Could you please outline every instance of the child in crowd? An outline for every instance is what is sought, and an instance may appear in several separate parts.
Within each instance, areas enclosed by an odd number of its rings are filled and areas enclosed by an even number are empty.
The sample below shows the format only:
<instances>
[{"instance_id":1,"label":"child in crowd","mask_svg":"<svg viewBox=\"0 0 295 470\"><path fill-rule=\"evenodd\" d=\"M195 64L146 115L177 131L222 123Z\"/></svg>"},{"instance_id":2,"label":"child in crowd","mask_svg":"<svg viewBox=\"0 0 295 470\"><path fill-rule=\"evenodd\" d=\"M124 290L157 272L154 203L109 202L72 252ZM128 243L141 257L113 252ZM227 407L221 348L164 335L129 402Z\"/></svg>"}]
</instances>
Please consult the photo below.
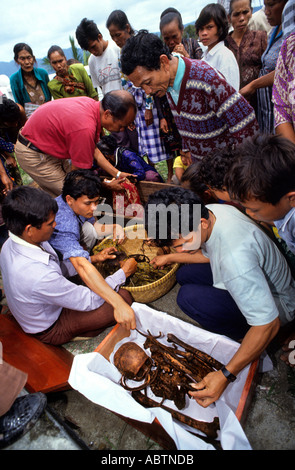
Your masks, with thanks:
<instances>
[{"instance_id":1,"label":"child in crowd","mask_svg":"<svg viewBox=\"0 0 295 470\"><path fill-rule=\"evenodd\" d=\"M219 71L230 85L238 92L240 85L240 76L238 63L232 51L231 51L225 46L224 41L227 36L229 27L226 11L222 5L218 4L209 4L203 8L198 18L195 23L196 32L203 45L207 47L202 58L206 62Z\"/></svg>"},{"instance_id":2,"label":"child in crowd","mask_svg":"<svg viewBox=\"0 0 295 470\"><path fill-rule=\"evenodd\" d=\"M237 157L225 179L225 185L231 198L240 202L251 217L259 221L267 222L275 225L280 237L284 239L291 251L295 254L295 144L285 138L278 135L266 135L262 134L247 140L237 148Z\"/></svg>"},{"instance_id":3,"label":"child in crowd","mask_svg":"<svg viewBox=\"0 0 295 470\"><path fill-rule=\"evenodd\" d=\"M120 171L125 172L128 168L128 172L136 176L137 181L146 180L156 182L162 182L162 179L158 172L150 165L138 154L131 149L118 146L116 139L111 135L107 135L102 137L97 145L98 148L109 161Z\"/></svg>"},{"instance_id":4,"label":"child in crowd","mask_svg":"<svg viewBox=\"0 0 295 470\"><path fill-rule=\"evenodd\" d=\"M182 176L180 184L182 188L188 189L192 191L199 196L204 204L217 203L218 199L208 186L208 185L203 182L199 177L199 170L200 162L195 162L190 165L184 172Z\"/></svg>"},{"instance_id":5,"label":"child in crowd","mask_svg":"<svg viewBox=\"0 0 295 470\"><path fill-rule=\"evenodd\" d=\"M235 152L229 148L224 149L214 153L209 153L208 155L204 156L199 165L198 170L198 179L205 184L206 184L215 197L222 202L231 202L231 199L228 193L224 183L224 179L226 174L232 165L235 157Z\"/></svg>"},{"instance_id":6,"label":"child in crowd","mask_svg":"<svg viewBox=\"0 0 295 470\"><path fill-rule=\"evenodd\" d=\"M175 159L173 164L174 174L172 178L172 183L179 185L180 185L183 174L188 167L192 164L191 155L190 151L187 149L183 149L179 152L180 154Z\"/></svg>"},{"instance_id":7,"label":"child in crowd","mask_svg":"<svg viewBox=\"0 0 295 470\"><path fill-rule=\"evenodd\" d=\"M280 135L266 135L262 134L248 140L237 148L237 158L225 179L225 184L228 190L230 197L240 202L250 216L257 220L274 224L280 237L285 241L291 253L295 255L295 144Z\"/></svg>"}]
</instances>

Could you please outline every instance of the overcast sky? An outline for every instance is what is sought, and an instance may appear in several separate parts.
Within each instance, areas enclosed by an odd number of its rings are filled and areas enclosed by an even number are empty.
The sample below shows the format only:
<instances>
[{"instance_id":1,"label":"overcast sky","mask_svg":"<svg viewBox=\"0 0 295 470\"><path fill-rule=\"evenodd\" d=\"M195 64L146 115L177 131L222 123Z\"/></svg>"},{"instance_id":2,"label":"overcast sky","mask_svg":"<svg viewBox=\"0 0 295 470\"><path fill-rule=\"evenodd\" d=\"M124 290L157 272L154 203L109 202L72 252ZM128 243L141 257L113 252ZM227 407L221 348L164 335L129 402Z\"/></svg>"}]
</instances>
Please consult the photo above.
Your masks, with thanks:
<instances>
[{"instance_id":1,"label":"overcast sky","mask_svg":"<svg viewBox=\"0 0 295 470\"><path fill-rule=\"evenodd\" d=\"M110 13L116 9L122 9L126 14L133 28L137 30L145 28L152 32L159 31L159 18L162 11L168 7L172 6L178 9L182 15L184 24L195 21L202 8L211 1L205 0L187 1L172 3L168 0L115 0L100 1L96 0L86 0L86 2L79 0L26 0L4 0L1 6L0 29L0 61L8 62L13 59L13 46L19 42L25 42L31 46L36 57L41 58L45 57L50 46L56 44L63 48L70 48L69 36L75 36L76 27L84 17L94 20L105 38L109 39L108 31L105 26L106 20Z\"/></svg>"}]
</instances>

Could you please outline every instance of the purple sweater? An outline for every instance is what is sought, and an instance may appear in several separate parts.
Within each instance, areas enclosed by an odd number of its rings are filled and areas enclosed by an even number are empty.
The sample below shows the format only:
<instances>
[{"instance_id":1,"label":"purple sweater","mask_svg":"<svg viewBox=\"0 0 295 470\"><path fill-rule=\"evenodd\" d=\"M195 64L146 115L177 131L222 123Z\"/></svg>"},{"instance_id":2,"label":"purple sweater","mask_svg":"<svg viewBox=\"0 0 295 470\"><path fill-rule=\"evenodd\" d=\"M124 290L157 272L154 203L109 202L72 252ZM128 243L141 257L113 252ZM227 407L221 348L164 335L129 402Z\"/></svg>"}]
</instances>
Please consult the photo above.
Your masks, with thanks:
<instances>
[{"instance_id":1,"label":"purple sweater","mask_svg":"<svg viewBox=\"0 0 295 470\"><path fill-rule=\"evenodd\" d=\"M198 159L215 150L240 143L247 137L252 136L259 130L254 111L247 101L226 82L218 72L204 61L188 59L184 58L185 64L185 72L183 77L177 106L168 92L167 94L168 100L177 126L184 145L190 149L193 158Z\"/></svg>"}]
</instances>

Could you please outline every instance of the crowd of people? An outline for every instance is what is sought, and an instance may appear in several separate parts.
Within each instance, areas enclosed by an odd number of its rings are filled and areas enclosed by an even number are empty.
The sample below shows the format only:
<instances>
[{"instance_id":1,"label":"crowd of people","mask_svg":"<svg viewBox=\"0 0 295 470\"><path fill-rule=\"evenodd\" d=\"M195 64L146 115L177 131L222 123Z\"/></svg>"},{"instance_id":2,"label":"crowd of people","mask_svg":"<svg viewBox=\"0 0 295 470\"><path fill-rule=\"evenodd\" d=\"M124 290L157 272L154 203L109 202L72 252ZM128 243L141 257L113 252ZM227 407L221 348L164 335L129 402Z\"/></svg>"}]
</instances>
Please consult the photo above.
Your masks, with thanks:
<instances>
[{"instance_id":1,"label":"crowd of people","mask_svg":"<svg viewBox=\"0 0 295 470\"><path fill-rule=\"evenodd\" d=\"M24 332L48 344L61 345L78 336L94 336L107 327L119 322L126 329L137 328L130 293L121 287L136 270L137 262L129 258L116 273L104 279L93 264L115 257L113 247L93 256L91 251L97 241L109 235L120 242L124 240L124 229L119 223L101 224L94 211L102 198L123 194L126 204L140 200L136 182L143 180L170 184L150 195L143 214L146 227L153 226L157 233L152 243L172 249L168 254L157 256L150 262L155 268L178 262L177 281L180 286L177 301L183 312L207 330L230 337L241 345L224 369L208 374L190 393L204 408L216 401L241 371L264 351L275 338L284 338L282 359L288 363L290 339L294 339L295 293L295 0L264 0L264 6L254 18L250 0L231 0L228 12L221 4L209 3L195 20L195 38L185 38L181 12L171 7L159 14L160 37L145 30L136 31L122 10L114 10L105 21L111 38L103 37L94 21L84 18L76 28L76 37L80 47L89 53L89 75L83 64L67 59L62 48L56 45L49 46L47 57L56 74L51 81L45 69L38 67L31 47L24 43L15 44L13 53L20 70L9 77L14 100L0 94L1 268L4 292L10 310ZM7 391L0 395L0 446L7 446L27 427L31 417L13 429L11 424L22 405L15 398L25 382L24 373L5 364L0 370L0 387ZM165 216L158 211L154 217L148 209L151 204L164 208L186 204L189 209L188 233L181 232L183 212L179 210L179 225L174 227L166 212L168 231L164 240L160 229ZM33 420L44 410L45 400L38 395L31 406ZM19 167L32 178L34 185L22 184ZM201 214L197 231L194 222L194 206L200 206ZM158 170L157 163L167 161L167 177Z\"/></svg>"}]
</instances>

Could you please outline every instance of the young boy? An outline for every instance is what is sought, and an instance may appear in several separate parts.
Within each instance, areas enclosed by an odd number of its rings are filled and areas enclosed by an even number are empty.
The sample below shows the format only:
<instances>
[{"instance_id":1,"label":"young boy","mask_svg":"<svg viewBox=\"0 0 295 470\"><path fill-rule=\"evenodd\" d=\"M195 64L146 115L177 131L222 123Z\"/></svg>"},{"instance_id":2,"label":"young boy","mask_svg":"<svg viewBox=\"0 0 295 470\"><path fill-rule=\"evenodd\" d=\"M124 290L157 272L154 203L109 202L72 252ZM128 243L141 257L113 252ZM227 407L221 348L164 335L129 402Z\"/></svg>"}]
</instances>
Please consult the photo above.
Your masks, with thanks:
<instances>
[{"instance_id":1,"label":"young boy","mask_svg":"<svg viewBox=\"0 0 295 470\"><path fill-rule=\"evenodd\" d=\"M226 177L225 184L231 198L241 203L247 212L253 219L270 223L274 223L280 236L286 243L291 251L295 254L295 144L285 138L278 135L259 135L252 139L248 139L237 148L237 157Z\"/></svg>"},{"instance_id":2,"label":"young boy","mask_svg":"<svg viewBox=\"0 0 295 470\"><path fill-rule=\"evenodd\" d=\"M249 215L256 220L274 224L281 239L285 241L291 253L295 254L295 144L289 140L279 135L260 135L248 140L237 148L237 158L225 180L225 184L231 197L241 203ZM286 342L290 341L294 336L294 332ZM282 349L288 350L287 346Z\"/></svg>"},{"instance_id":3,"label":"young boy","mask_svg":"<svg viewBox=\"0 0 295 470\"><path fill-rule=\"evenodd\" d=\"M229 380L233 380L240 371L261 354L278 332L281 325L293 321L295 310L295 282L284 258L276 246L262 230L249 218L235 207L225 204L210 204L205 206L197 195L182 188L177 187L159 191L150 196L145 211L147 231L159 246L172 246L176 252L155 258L152 262L156 267L177 262L185 264L178 270L177 281L181 285L177 301L181 309L207 330L241 340L241 345L237 352L226 366L225 375L220 371L209 374L195 387L200 391L191 393L202 406L208 406L221 396ZM196 220L196 207L200 207L200 219ZM167 232L163 231L165 221Z\"/></svg>"},{"instance_id":4,"label":"young boy","mask_svg":"<svg viewBox=\"0 0 295 470\"><path fill-rule=\"evenodd\" d=\"M93 263L116 257L112 254L113 248L107 248L100 253L91 256L90 252L98 238L103 238L110 233L121 242L124 237L124 232L121 226L117 224L103 225L94 219L94 211L100 200L100 179L89 170L76 170L69 173L65 179L62 195L56 198L58 209L56 217L56 226L49 240L53 248L57 251L64 261L69 260L84 283L93 291L101 296L101 277ZM116 273L118 286L122 284L126 281L126 273L120 270ZM132 317L125 312L124 317L125 326L134 324ZM131 268L128 275L136 271L136 263Z\"/></svg>"},{"instance_id":5,"label":"young boy","mask_svg":"<svg viewBox=\"0 0 295 470\"><path fill-rule=\"evenodd\" d=\"M1 251L0 262L4 289L9 307L13 315L24 331L37 337L40 341L56 345L65 343L80 335L94 336L107 327L112 325L116 322L135 327L135 317L131 305L132 300L128 292L120 288L122 269L127 277L133 271L134 266L124 264L123 268L105 280L99 275L96 279L96 284L92 290L82 285L77 285L68 279L77 274L71 263L64 261L60 261L56 252L48 242L56 226L55 218L58 208L56 201L47 193L39 189L26 186L22 186L12 190L7 196L3 204L3 217L9 231L9 238L4 244Z\"/></svg>"},{"instance_id":6,"label":"young boy","mask_svg":"<svg viewBox=\"0 0 295 470\"><path fill-rule=\"evenodd\" d=\"M118 46L112 41L105 40L94 22L85 18L80 23L76 30L76 38L81 48L91 53L88 64L92 81L95 88L100 87L104 96L109 91L122 89L121 79L121 75L119 67L119 60L120 50Z\"/></svg>"}]
</instances>

